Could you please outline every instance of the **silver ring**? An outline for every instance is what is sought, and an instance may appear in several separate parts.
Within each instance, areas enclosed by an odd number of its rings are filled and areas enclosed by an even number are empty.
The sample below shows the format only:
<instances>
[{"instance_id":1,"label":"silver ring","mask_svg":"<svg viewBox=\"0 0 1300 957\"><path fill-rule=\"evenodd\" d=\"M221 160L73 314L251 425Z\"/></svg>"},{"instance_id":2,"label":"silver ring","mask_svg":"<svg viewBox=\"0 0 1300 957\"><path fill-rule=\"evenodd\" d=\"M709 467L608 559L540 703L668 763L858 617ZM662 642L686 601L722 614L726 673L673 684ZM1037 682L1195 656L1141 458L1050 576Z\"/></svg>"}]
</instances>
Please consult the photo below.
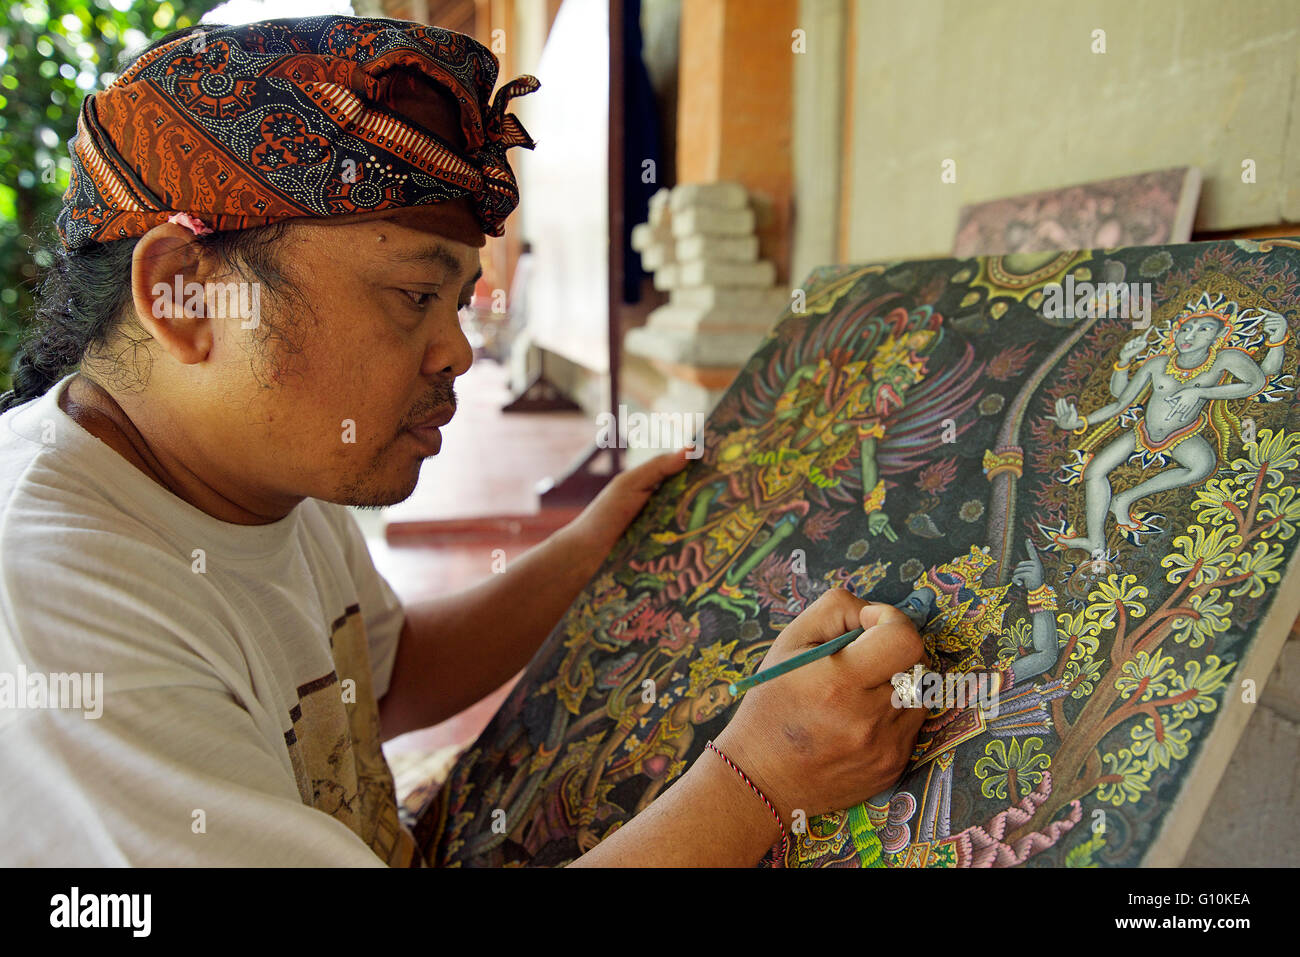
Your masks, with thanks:
<instances>
[{"instance_id":1,"label":"silver ring","mask_svg":"<svg viewBox=\"0 0 1300 957\"><path fill-rule=\"evenodd\" d=\"M919 706L920 690L914 677L911 672L900 672L891 677L891 683L903 707L914 708Z\"/></svg>"}]
</instances>

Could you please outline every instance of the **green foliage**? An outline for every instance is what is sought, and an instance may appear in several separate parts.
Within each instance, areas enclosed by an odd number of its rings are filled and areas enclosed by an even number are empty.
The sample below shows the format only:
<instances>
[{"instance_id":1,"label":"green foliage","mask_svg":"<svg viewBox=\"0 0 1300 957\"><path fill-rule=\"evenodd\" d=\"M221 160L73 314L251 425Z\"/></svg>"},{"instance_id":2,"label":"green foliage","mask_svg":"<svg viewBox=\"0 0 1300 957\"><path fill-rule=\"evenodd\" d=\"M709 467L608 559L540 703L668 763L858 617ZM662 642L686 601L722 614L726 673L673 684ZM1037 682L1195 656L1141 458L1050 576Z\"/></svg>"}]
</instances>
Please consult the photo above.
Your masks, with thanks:
<instances>
[{"instance_id":1,"label":"green foliage","mask_svg":"<svg viewBox=\"0 0 1300 957\"><path fill-rule=\"evenodd\" d=\"M1097 868L1101 865L1093 859L1093 855L1099 852L1106 844L1104 833L1099 833L1070 850L1065 856L1065 867L1070 868Z\"/></svg>"},{"instance_id":2,"label":"green foliage","mask_svg":"<svg viewBox=\"0 0 1300 957\"><path fill-rule=\"evenodd\" d=\"M999 662L1014 662L1022 648L1032 647L1033 639L1031 623L1022 618L1016 621L1002 634L997 637L997 649Z\"/></svg>"},{"instance_id":3,"label":"green foliage","mask_svg":"<svg viewBox=\"0 0 1300 957\"><path fill-rule=\"evenodd\" d=\"M985 797L1014 801L1029 794L1033 787L1041 782L1044 770L1050 768L1051 756L1043 750L1043 740L1037 736L1023 739L1011 738L1009 746L1002 738L996 738L986 743L985 754L974 765L974 773L982 781L981 792Z\"/></svg>"},{"instance_id":4,"label":"green foliage","mask_svg":"<svg viewBox=\"0 0 1300 957\"><path fill-rule=\"evenodd\" d=\"M32 293L40 271L33 245L51 227L71 174L67 143L75 134L78 111L85 95L112 82L125 54L135 54L159 36L193 24L220 0L193 3L182 0L26 0L0 6L0 264L5 272L0 287L0 392L9 387L11 357L32 303Z\"/></svg>"},{"instance_id":5,"label":"green foliage","mask_svg":"<svg viewBox=\"0 0 1300 957\"><path fill-rule=\"evenodd\" d=\"M1284 557L1281 542L1292 537L1300 520L1300 500L1295 491L1294 472L1300 468L1300 432L1262 429L1243 455L1228 463L1231 474L1214 478L1197 490L1195 523L1173 539L1173 551L1161 560L1168 581L1188 590L1178 614L1169 619L1173 641L1195 650L1229 631L1234 603L1220 601L1226 588L1227 595L1258 597L1281 584ZM1114 686L1130 708L1141 702L1139 720L1128 726L1130 746L1100 756L1104 768L1097 785L1097 799L1117 806L1139 801L1150 788L1152 774L1188 757L1195 730L1183 723L1216 710L1236 662L1225 662L1215 653L1185 661L1180 675L1172 658L1158 645L1121 662ZM1124 606L1136 619L1147 613L1140 600L1147 592L1132 576L1111 576L1092 596L1087 618L1106 624L1102 616Z\"/></svg>"}]
</instances>

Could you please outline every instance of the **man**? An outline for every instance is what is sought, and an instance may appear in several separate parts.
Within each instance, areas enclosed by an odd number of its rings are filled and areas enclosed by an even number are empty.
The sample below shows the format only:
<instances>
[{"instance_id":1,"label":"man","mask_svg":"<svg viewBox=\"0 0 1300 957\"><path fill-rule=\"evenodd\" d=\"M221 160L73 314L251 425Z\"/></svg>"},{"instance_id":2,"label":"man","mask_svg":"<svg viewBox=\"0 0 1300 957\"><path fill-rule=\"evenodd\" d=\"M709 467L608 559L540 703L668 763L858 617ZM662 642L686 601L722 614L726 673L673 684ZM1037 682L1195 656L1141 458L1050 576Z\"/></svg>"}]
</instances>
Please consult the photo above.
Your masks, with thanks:
<instances>
[{"instance_id":1,"label":"man","mask_svg":"<svg viewBox=\"0 0 1300 957\"><path fill-rule=\"evenodd\" d=\"M457 318L481 272L477 252L518 202L505 147L534 144L504 103L538 86L531 76L513 80L489 103L498 65L487 49L460 34L398 21L328 17L186 31L160 41L82 108L55 256L0 424L0 849L0 861L30 864L407 865L424 862L399 816L380 740L446 719L498 686L525 664L658 483L685 465L676 453L621 475L571 524L475 590L404 609L374 568L347 505L381 506L407 498L455 407L453 383L473 359ZM889 678L919 660L918 634L902 614L832 591L786 628L769 655L768 665L857 626L870 630L846 650L750 693L716 743L726 760L706 754L639 817L581 859L581 864L754 864L784 834L796 808L808 814L850 805L893 782L909 753L922 713L891 707Z\"/></svg>"}]
</instances>

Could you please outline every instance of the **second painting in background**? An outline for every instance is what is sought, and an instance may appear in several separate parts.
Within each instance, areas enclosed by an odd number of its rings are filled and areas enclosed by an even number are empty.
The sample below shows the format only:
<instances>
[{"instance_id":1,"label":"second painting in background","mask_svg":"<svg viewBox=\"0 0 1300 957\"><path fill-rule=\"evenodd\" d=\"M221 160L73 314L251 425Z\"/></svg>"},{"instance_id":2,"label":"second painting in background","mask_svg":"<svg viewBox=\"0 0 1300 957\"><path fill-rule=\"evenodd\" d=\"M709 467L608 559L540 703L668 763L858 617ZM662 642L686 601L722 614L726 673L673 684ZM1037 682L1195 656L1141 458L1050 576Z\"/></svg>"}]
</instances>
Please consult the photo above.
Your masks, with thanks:
<instances>
[{"instance_id":1,"label":"second painting in background","mask_svg":"<svg viewBox=\"0 0 1300 957\"><path fill-rule=\"evenodd\" d=\"M1200 171L1191 167L1179 167L968 205L961 210L953 252L958 257L1007 254L1186 242L1190 239L1200 188Z\"/></svg>"}]
</instances>

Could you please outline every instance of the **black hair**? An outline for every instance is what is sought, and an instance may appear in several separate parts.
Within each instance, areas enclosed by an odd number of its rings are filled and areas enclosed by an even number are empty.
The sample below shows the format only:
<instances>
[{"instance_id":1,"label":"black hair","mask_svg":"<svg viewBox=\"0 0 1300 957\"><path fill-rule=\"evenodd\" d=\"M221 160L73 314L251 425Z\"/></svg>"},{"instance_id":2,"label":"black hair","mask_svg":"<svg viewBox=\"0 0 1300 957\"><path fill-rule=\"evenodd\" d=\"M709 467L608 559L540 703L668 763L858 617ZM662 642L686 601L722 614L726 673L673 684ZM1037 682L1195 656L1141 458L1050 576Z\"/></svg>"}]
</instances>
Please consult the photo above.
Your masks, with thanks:
<instances>
[{"instance_id":1,"label":"black hair","mask_svg":"<svg viewBox=\"0 0 1300 957\"><path fill-rule=\"evenodd\" d=\"M139 237L92 244L68 251L51 225L34 257L45 269L13 368L13 390L0 396L0 412L44 394L91 352L101 360L102 350L120 334L119 325L131 302L130 280L133 256ZM239 262L270 291L289 292L293 287L273 251L286 229L285 222L267 226L215 232L195 238L198 245L232 269ZM128 342L115 358L117 368L110 373L116 383L132 379L141 384L149 371L139 363L139 347L148 336ZM202 24L174 31L141 51L137 58L164 44L202 30L220 29L220 25ZM273 336L284 340L284 331L264 322L259 324L260 343Z\"/></svg>"}]
</instances>

